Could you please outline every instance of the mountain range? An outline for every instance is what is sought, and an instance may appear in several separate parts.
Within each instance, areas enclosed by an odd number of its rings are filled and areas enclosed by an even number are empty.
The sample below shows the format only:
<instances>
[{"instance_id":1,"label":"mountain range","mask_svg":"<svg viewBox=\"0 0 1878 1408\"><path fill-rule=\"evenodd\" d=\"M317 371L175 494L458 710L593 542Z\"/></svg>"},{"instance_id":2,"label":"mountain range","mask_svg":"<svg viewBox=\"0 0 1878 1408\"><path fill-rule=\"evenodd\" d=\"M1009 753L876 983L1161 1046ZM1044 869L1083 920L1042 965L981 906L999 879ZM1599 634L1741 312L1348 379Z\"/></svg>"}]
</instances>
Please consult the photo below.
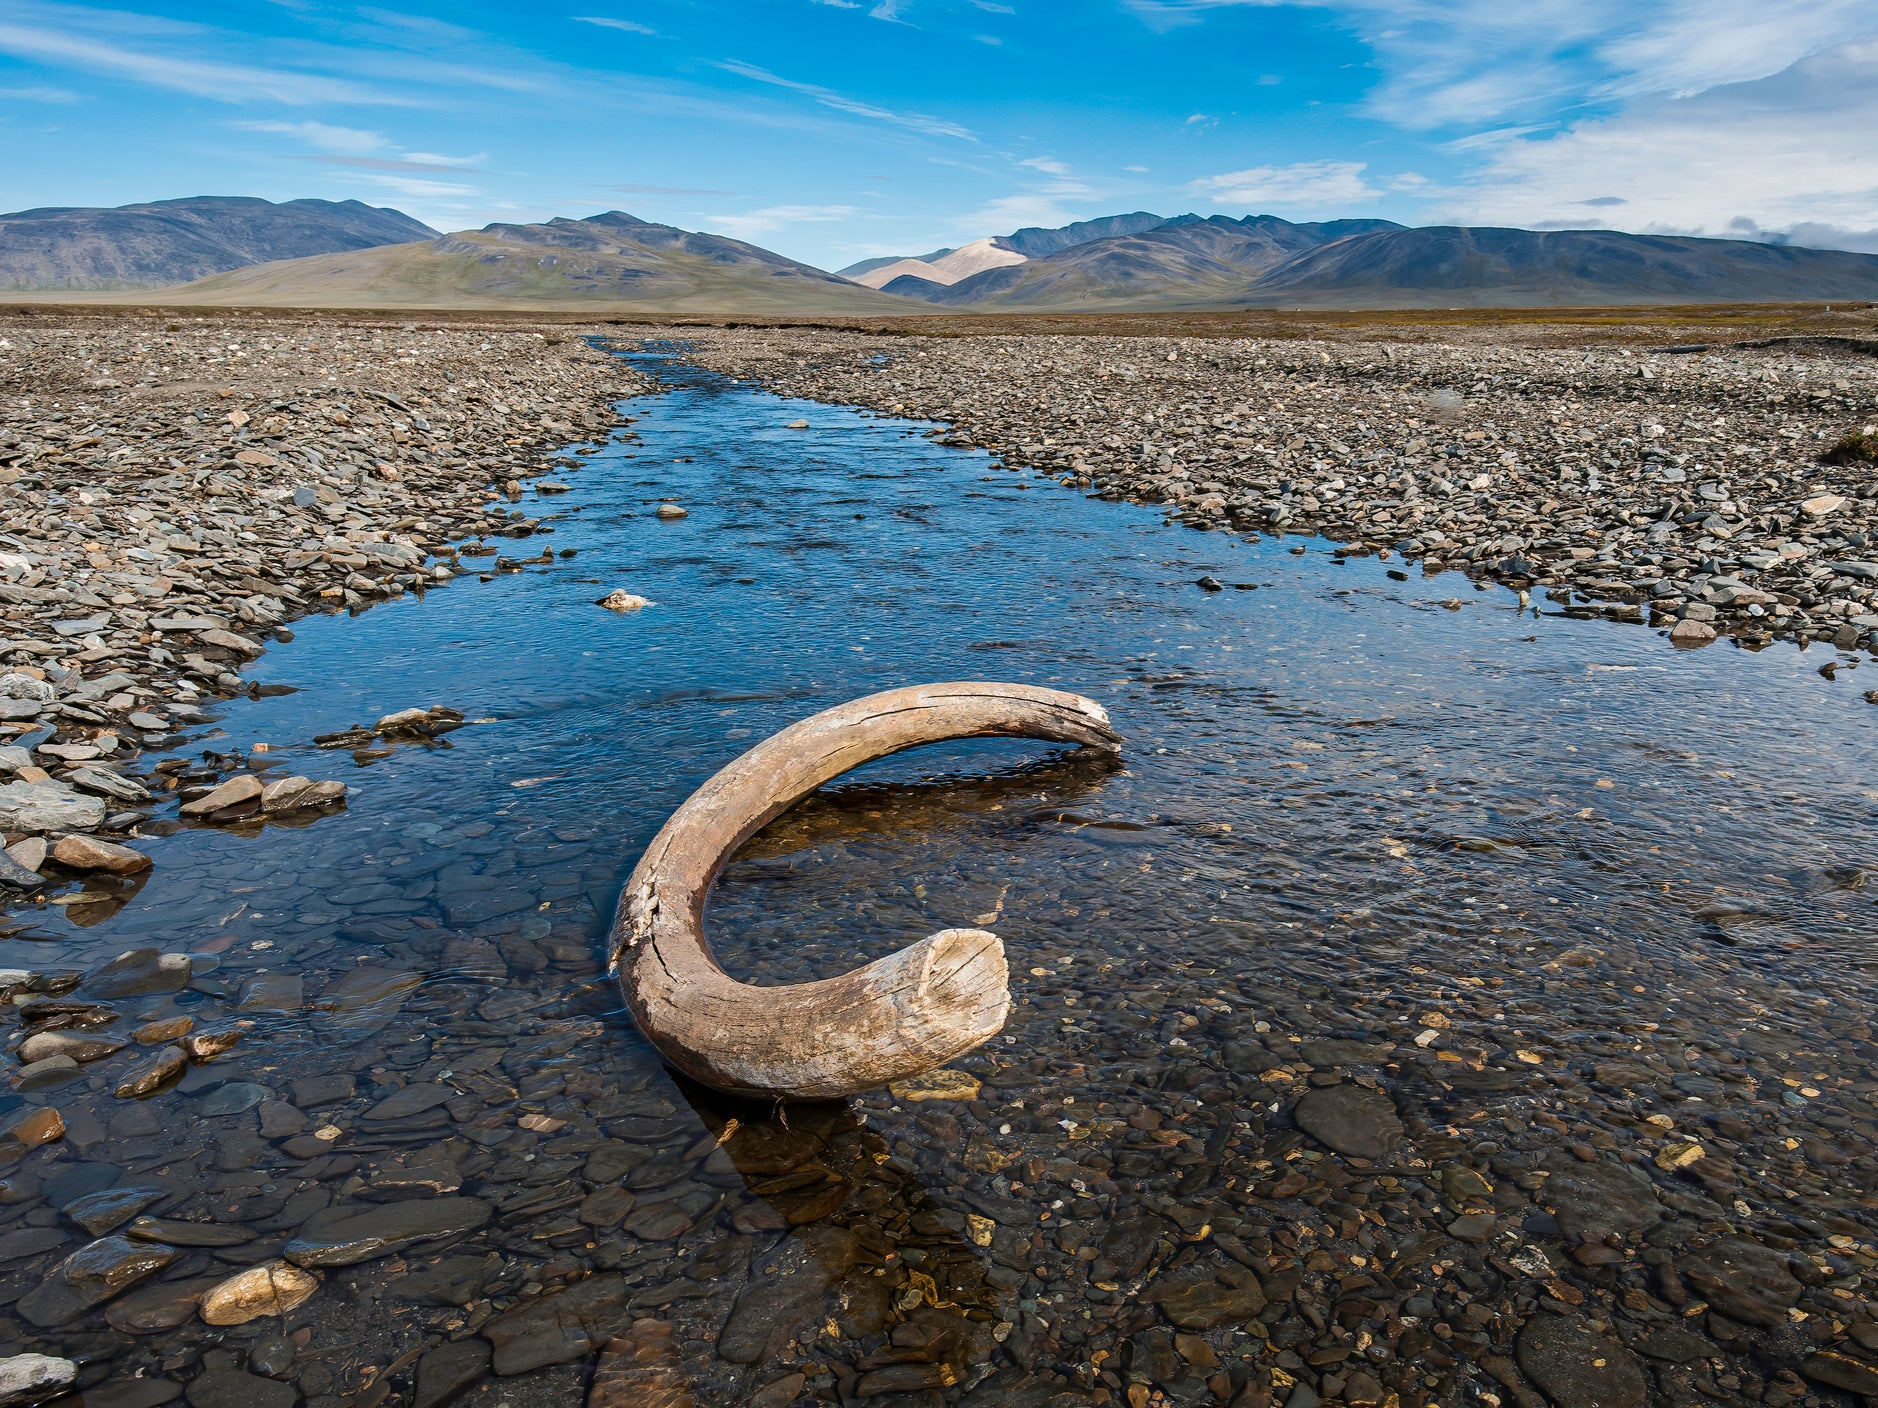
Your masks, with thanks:
<instances>
[{"instance_id":1,"label":"mountain range","mask_svg":"<svg viewBox=\"0 0 1878 1408\"><path fill-rule=\"evenodd\" d=\"M964 249L916 259L872 261L859 277L885 292L949 309L995 311L1194 311L1206 309L1569 306L1697 302L1862 300L1878 298L1878 256L1708 238L1634 235L1604 230L1536 231L1442 226L1413 228L1374 218L1298 224L1270 216L1166 218L1138 213L1112 219L1129 223L1106 232L1100 220L1046 233L1062 236L1055 247L1033 239L1030 255L1011 237L978 242L996 247L1000 259L967 269L952 262Z\"/></svg>"},{"instance_id":2,"label":"mountain range","mask_svg":"<svg viewBox=\"0 0 1878 1408\"><path fill-rule=\"evenodd\" d=\"M43 297L126 299L160 286L168 303L324 307L601 309L758 315L1173 311L1269 308L1485 307L1878 300L1878 256L1741 241L1586 230L1408 227L1375 218L1301 224L1269 216L1162 216L1140 211L1051 228L1029 228L919 255L870 259L833 274L743 241L644 220L621 211L441 234L397 211L348 202L202 197L106 210L57 208L0 216L0 286Z\"/></svg>"},{"instance_id":3,"label":"mountain range","mask_svg":"<svg viewBox=\"0 0 1878 1408\"><path fill-rule=\"evenodd\" d=\"M301 199L278 203L250 197L194 197L111 208L51 207L0 214L0 289L88 291L172 286L259 263L436 237L436 231L399 211L348 201Z\"/></svg>"},{"instance_id":4,"label":"mountain range","mask_svg":"<svg viewBox=\"0 0 1878 1408\"><path fill-rule=\"evenodd\" d=\"M877 292L806 264L729 237L692 232L612 211L581 219L556 218L540 224L499 224L420 241L258 265L170 290L168 302L311 307L496 307L581 308L629 306L655 312L730 311L754 313L904 313L923 305Z\"/></svg>"},{"instance_id":5,"label":"mountain range","mask_svg":"<svg viewBox=\"0 0 1878 1408\"><path fill-rule=\"evenodd\" d=\"M988 237L957 248L943 248L922 256L873 258L838 271L843 277L880 289L897 277L908 276L947 286L986 269L1016 264L1053 254L1073 246L1150 229L1166 223L1165 218L1144 211L1051 228L1027 227L1007 236Z\"/></svg>"}]
</instances>

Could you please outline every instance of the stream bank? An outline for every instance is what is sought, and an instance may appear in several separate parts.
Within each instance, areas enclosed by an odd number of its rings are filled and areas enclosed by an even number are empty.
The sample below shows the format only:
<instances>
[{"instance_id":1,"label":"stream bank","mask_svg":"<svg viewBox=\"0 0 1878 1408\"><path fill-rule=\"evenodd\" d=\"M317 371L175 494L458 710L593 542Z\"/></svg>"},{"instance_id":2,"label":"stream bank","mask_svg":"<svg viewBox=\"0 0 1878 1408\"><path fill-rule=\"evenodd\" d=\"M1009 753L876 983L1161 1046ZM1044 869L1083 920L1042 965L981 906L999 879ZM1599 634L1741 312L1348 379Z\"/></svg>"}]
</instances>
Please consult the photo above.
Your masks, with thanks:
<instances>
[{"instance_id":1,"label":"stream bank","mask_svg":"<svg viewBox=\"0 0 1878 1408\"><path fill-rule=\"evenodd\" d=\"M1789 651L1665 653L1654 636L1533 611L1454 574L1402 580L1329 544L1193 534L924 438L930 427L763 395L650 346L632 360L667 386L556 500L556 558L350 617L314 615L245 670L260 697L222 703L212 745L349 782L348 808L306 826L189 829L147 841L156 867L86 928L56 910L8 941L10 962L54 980L14 1004L21 1023L102 1043L67 1082L4 1096L18 1148L0 1205L0 1349L71 1359L96 1403L508 1403L893 1404L1340 1403L1852 1401L1871 1358L1875 1144L1870 777L1878 736L1856 696ZM1013 1021L938 1091L908 1088L776 1116L674 1081L625 1021L601 955L618 883L672 808L748 743L827 705L908 680L978 677L1047 684L1100 699L1127 740L1122 771L1007 742L953 744L876 764L779 819L731 862L706 917L725 966L756 982L819 978L959 922L995 928L1013 959ZM314 742L401 703L454 708L470 726L349 752ZM240 1035L139 1097L115 1093L187 1020L190 1036ZM285 1265L286 1312L225 1323L248 1267ZM618 615L593 603L618 588L656 604Z\"/></svg>"}]
</instances>

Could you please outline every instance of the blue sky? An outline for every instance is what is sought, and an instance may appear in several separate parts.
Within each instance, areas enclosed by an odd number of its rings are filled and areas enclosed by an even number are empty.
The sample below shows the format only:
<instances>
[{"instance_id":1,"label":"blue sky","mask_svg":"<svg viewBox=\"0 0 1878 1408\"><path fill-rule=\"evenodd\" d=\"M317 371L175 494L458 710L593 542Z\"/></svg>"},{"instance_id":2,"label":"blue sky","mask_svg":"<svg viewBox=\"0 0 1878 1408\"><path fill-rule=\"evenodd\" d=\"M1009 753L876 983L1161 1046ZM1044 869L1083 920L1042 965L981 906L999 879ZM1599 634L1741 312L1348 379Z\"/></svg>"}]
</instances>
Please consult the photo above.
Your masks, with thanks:
<instances>
[{"instance_id":1,"label":"blue sky","mask_svg":"<svg viewBox=\"0 0 1878 1408\"><path fill-rule=\"evenodd\" d=\"M194 194L353 198L400 208L443 230L612 209L738 236L826 267L1120 211L1277 214L1298 220L1376 214L1413 224L1461 222L1735 235L1878 251L1878 5L1869 0L722 0L392 1L383 7L310 0L148 0L131 8L0 0L0 208L116 204Z\"/></svg>"}]
</instances>

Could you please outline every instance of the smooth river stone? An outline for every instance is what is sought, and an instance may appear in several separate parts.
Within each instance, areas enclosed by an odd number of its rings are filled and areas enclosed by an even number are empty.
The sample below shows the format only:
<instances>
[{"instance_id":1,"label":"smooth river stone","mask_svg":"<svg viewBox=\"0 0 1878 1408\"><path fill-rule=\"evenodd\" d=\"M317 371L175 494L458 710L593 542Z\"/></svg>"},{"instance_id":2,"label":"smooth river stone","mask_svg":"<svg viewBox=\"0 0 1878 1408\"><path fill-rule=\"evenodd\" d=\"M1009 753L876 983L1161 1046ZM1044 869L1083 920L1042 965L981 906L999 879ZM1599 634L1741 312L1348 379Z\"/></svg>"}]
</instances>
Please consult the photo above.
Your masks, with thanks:
<instances>
[{"instance_id":1,"label":"smooth river stone","mask_svg":"<svg viewBox=\"0 0 1878 1408\"><path fill-rule=\"evenodd\" d=\"M365 1111L360 1118L376 1121L389 1121L402 1119L423 1113L457 1097L458 1092L452 1088L436 1084L420 1083L405 1086L395 1091Z\"/></svg>"},{"instance_id":2,"label":"smooth river stone","mask_svg":"<svg viewBox=\"0 0 1878 1408\"><path fill-rule=\"evenodd\" d=\"M0 1235L0 1261L9 1261L40 1254L70 1241L70 1235L58 1226L24 1227Z\"/></svg>"},{"instance_id":3,"label":"smooth river stone","mask_svg":"<svg viewBox=\"0 0 1878 1408\"><path fill-rule=\"evenodd\" d=\"M1649 1397L1649 1381L1635 1357L1616 1339L1596 1333L1586 1323L1559 1315L1540 1313L1531 1318L1517 1340L1516 1357L1520 1368L1558 1408L1642 1408Z\"/></svg>"},{"instance_id":4,"label":"smooth river stone","mask_svg":"<svg viewBox=\"0 0 1878 1408\"><path fill-rule=\"evenodd\" d=\"M490 1206L481 1200L463 1197L446 1197L395 1202L350 1213L332 1209L310 1221L283 1250L284 1259L303 1267L350 1265L380 1257L417 1243L472 1231L486 1224L491 1214Z\"/></svg>"},{"instance_id":5,"label":"smooth river stone","mask_svg":"<svg viewBox=\"0 0 1878 1408\"><path fill-rule=\"evenodd\" d=\"M481 1331L493 1347L493 1368L498 1375L512 1375L585 1357L606 1342L622 1321L631 1290L619 1275L596 1275L561 1291L546 1293L490 1321Z\"/></svg>"},{"instance_id":6,"label":"smooth river stone","mask_svg":"<svg viewBox=\"0 0 1878 1408\"><path fill-rule=\"evenodd\" d=\"M81 986L88 997L107 999L179 990L187 984L191 975L190 961L186 954L162 952L154 948L141 948L124 952L87 974Z\"/></svg>"},{"instance_id":7,"label":"smooth river stone","mask_svg":"<svg viewBox=\"0 0 1878 1408\"><path fill-rule=\"evenodd\" d=\"M144 1216L138 1216L124 1230L124 1235L139 1241L160 1243L172 1246L197 1247L223 1247L239 1245L253 1240L255 1234L251 1229L238 1225L193 1222Z\"/></svg>"},{"instance_id":8,"label":"smooth river stone","mask_svg":"<svg viewBox=\"0 0 1878 1408\"><path fill-rule=\"evenodd\" d=\"M66 1204L60 1211L93 1237L104 1235L168 1196L168 1190L154 1187L113 1188L84 1195Z\"/></svg>"},{"instance_id":9,"label":"smooth river stone","mask_svg":"<svg viewBox=\"0 0 1878 1408\"><path fill-rule=\"evenodd\" d=\"M1312 1089L1299 1102L1293 1115L1299 1127L1333 1151L1349 1156L1380 1160L1401 1141L1405 1130L1388 1094L1349 1083Z\"/></svg>"},{"instance_id":10,"label":"smooth river stone","mask_svg":"<svg viewBox=\"0 0 1878 1408\"><path fill-rule=\"evenodd\" d=\"M20 1299L17 1310L34 1325L45 1328L69 1322L171 1264L179 1253L168 1247L136 1242L121 1236L109 1236L93 1242L68 1256L46 1280Z\"/></svg>"},{"instance_id":11,"label":"smooth river stone","mask_svg":"<svg viewBox=\"0 0 1878 1408\"><path fill-rule=\"evenodd\" d=\"M322 1034L350 1039L377 1032L390 1023L401 1007L406 996L423 982L422 974L361 966L344 974L324 991L311 1005L325 1015L315 1021Z\"/></svg>"},{"instance_id":12,"label":"smooth river stone","mask_svg":"<svg viewBox=\"0 0 1878 1408\"><path fill-rule=\"evenodd\" d=\"M219 1283L202 1297L200 1316L207 1324L223 1326L242 1324L259 1317L284 1315L310 1298L320 1285L318 1276L291 1264L275 1261L249 1268Z\"/></svg>"},{"instance_id":13,"label":"smooth river stone","mask_svg":"<svg viewBox=\"0 0 1878 1408\"><path fill-rule=\"evenodd\" d=\"M194 1107L195 1113L201 1116L227 1116L245 1113L271 1098L273 1093L269 1088L250 1082L230 1081L197 1098Z\"/></svg>"},{"instance_id":14,"label":"smooth river stone","mask_svg":"<svg viewBox=\"0 0 1878 1408\"><path fill-rule=\"evenodd\" d=\"M113 1301L104 1311L105 1319L115 1329L128 1334L152 1334L177 1328L195 1318L203 1294L223 1280L220 1275L154 1283L134 1290Z\"/></svg>"},{"instance_id":15,"label":"smooth river stone","mask_svg":"<svg viewBox=\"0 0 1878 1408\"><path fill-rule=\"evenodd\" d=\"M122 1049L127 1043L121 1039L65 1029L37 1033L24 1040L18 1049L19 1059L28 1065L63 1056L81 1064L103 1059Z\"/></svg>"},{"instance_id":16,"label":"smooth river stone","mask_svg":"<svg viewBox=\"0 0 1878 1408\"><path fill-rule=\"evenodd\" d=\"M186 1397L191 1408L293 1408L301 1402L301 1396L292 1384L275 1381L237 1369L211 1369L189 1382Z\"/></svg>"}]
</instances>

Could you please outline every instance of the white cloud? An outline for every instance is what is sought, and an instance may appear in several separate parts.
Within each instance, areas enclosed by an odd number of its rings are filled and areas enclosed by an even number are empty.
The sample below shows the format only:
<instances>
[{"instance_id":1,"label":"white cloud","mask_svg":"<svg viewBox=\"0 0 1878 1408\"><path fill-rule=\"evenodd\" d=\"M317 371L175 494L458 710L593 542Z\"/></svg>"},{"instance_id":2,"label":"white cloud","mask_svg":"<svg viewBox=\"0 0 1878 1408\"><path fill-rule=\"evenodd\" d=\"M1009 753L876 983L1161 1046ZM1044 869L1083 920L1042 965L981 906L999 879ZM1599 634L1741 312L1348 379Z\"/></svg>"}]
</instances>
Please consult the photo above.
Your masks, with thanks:
<instances>
[{"instance_id":1,"label":"white cloud","mask_svg":"<svg viewBox=\"0 0 1878 1408\"><path fill-rule=\"evenodd\" d=\"M1268 165L1199 179L1189 184L1188 192L1227 205L1254 207L1312 207L1345 206L1375 198L1380 193L1366 182L1365 163L1327 160L1279 166Z\"/></svg>"},{"instance_id":2,"label":"white cloud","mask_svg":"<svg viewBox=\"0 0 1878 1408\"><path fill-rule=\"evenodd\" d=\"M1067 164L1057 159L1046 157L1034 157L1019 161L1018 165L1036 170L1052 176L1067 177L1072 174L1071 169Z\"/></svg>"},{"instance_id":3,"label":"white cloud","mask_svg":"<svg viewBox=\"0 0 1878 1408\"><path fill-rule=\"evenodd\" d=\"M391 144L382 133L328 124L316 121L291 122L278 120L238 121L233 126L244 130L293 136L322 151L350 155L363 155L387 149Z\"/></svg>"},{"instance_id":4,"label":"white cloud","mask_svg":"<svg viewBox=\"0 0 1878 1408\"><path fill-rule=\"evenodd\" d=\"M61 104L80 101L80 94L48 86L29 86L20 88L0 88L0 100L9 100Z\"/></svg>"},{"instance_id":5,"label":"white cloud","mask_svg":"<svg viewBox=\"0 0 1878 1408\"><path fill-rule=\"evenodd\" d=\"M857 100L819 86L786 79L753 65L737 61L719 61L716 66L734 74L811 97L820 104L834 110L896 125L925 134L975 141L976 137L970 130L951 122L925 114L896 112Z\"/></svg>"},{"instance_id":6,"label":"white cloud","mask_svg":"<svg viewBox=\"0 0 1878 1408\"><path fill-rule=\"evenodd\" d=\"M1763 238L1784 236L1800 243L1878 250L1878 49L1876 39L1810 56L1769 77L1711 88L1693 96L1637 101L1615 115L1582 121L1554 135L1509 141L1493 147L1480 174L1451 196L1442 215L1455 221L1558 227L1614 226L1633 231Z\"/></svg>"},{"instance_id":7,"label":"white cloud","mask_svg":"<svg viewBox=\"0 0 1878 1408\"><path fill-rule=\"evenodd\" d=\"M1411 0L1124 0L1127 6L1157 31L1200 21L1210 13L1232 8L1292 5L1325 11L1361 38L1375 54L1384 79L1367 100L1372 112L1406 127L1429 127L1494 121L1515 114L1550 113L1567 104L1682 93L1769 76L1816 50L1878 30L1869 0L1658 0L1642 6L1627 0Z\"/></svg>"},{"instance_id":8,"label":"white cloud","mask_svg":"<svg viewBox=\"0 0 1878 1408\"><path fill-rule=\"evenodd\" d=\"M415 105L415 99L399 94L381 92L346 79L148 51L47 26L0 22L0 52L46 64L66 66L230 103L263 100L298 106L322 103Z\"/></svg>"},{"instance_id":9,"label":"white cloud","mask_svg":"<svg viewBox=\"0 0 1878 1408\"><path fill-rule=\"evenodd\" d=\"M427 179L370 172L362 172L349 176L348 180L368 183L395 191L400 195L427 198L449 195L475 195L481 193L477 187Z\"/></svg>"},{"instance_id":10,"label":"white cloud","mask_svg":"<svg viewBox=\"0 0 1878 1408\"><path fill-rule=\"evenodd\" d=\"M824 223L842 220L858 214L858 208L845 205L812 206L802 205L778 205L735 215L711 217L708 223L712 230L740 239L747 240L801 223Z\"/></svg>"},{"instance_id":11,"label":"white cloud","mask_svg":"<svg viewBox=\"0 0 1878 1408\"><path fill-rule=\"evenodd\" d=\"M646 25L633 21L607 17L575 16L571 18L576 22L631 33L655 36L657 31Z\"/></svg>"}]
</instances>

